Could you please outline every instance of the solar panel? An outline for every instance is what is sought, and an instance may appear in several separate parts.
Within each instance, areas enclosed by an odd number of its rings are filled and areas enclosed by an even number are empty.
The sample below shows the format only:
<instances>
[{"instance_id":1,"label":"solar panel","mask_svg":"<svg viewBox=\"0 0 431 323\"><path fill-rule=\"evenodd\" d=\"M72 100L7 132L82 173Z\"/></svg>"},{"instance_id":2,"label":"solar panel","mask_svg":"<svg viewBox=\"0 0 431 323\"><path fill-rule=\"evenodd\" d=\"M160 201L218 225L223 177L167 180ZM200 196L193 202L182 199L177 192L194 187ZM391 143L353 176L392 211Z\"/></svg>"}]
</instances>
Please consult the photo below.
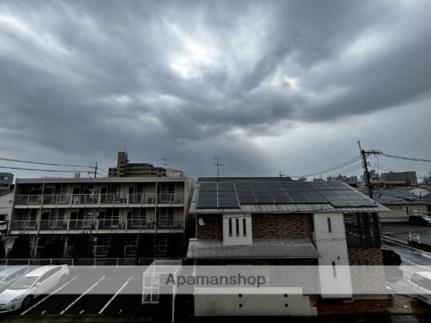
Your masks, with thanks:
<instances>
[{"instance_id":1,"label":"solar panel","mask_svg":"<svg viewBox=\"0 0 431 323\"><path fill-rule=\"evenodd\" d=\"M197 208L217 208L217 194L216 192L212 192L200 191L199 194L199 196Z\"/></svg>"},{"instance_id":2,"label":"solar panel","mask_svg":"<svg viewBox=\"0 0 431 323\"><path fill-rule=\"evenodd\" d=\"M339 182L299 182L293 181L264 179L261 181L254 179L232 179L232 182L228 181L200 182L200 191L198 203L198 208L239 208L240 204L321 204L328 203L335 207L346 207L374 205L376 203L364 195L358 192L345 183Z\"/></svg>"},{"instance_id":3,"label":"solar panel","mask_svg":"<svg viewBox=\"0 0 431 323\"><path fill-rule=\"evenodd\" d=\"M232 183L219 183L218 188L219 189L218 194L218 207L221 208L239 208L239 204L236 192L235 187Z\"/></svg>"}]
</instances>

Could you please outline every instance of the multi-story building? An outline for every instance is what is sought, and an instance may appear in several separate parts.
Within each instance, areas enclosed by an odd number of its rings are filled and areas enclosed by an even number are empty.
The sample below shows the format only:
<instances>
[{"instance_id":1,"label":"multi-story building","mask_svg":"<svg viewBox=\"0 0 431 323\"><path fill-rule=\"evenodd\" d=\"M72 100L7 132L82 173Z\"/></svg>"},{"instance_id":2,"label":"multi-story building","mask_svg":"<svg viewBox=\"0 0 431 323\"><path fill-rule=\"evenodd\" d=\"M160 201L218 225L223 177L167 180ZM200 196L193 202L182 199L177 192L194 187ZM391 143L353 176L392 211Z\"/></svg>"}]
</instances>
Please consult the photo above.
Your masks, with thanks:
<instances>
[{"instance_id":1,"label":"multi-story building","mask_svg":"<svg viewBox=\"0 0 431 323\"><path fill-rule=\"evenodd\" d=\"M349 265L382 265L382 260L380 232L377 212L386 210L382 206L348 185L340 182L303 182L287 180L276 178L200 178L196 184L190 208L190 214L194 216L196 225L196 237L189 242L187 258L196 265L224 265L228 264L271 265L290 265L307 266L320 265L332 267L328 276L320 280L320 290L323 296L351 298L354 287L350 277ZM311 315L315 314L310 298L306 295L287 298L288 292L278 291L278 295L262 295L256 298L245 298L242 294L229 293L229 295L202 295L195 290L195 311L197 315ZM225 306L215 308L214 304L219 303ZM334 293L334 285L341 289ZM368 283L373 285L372 279L368 279Z\"/></svg>"},{"instance_id":2,"label":"multi-story building","mask_svg":"<svg viewBox=\"0 0 431 323\"><path fill-rule=\"evenodd\" d=\"M186 219L192 186L192 181L186 177L107 177L103 178L55 178L17 179L14 194L13 209L9 231L9 235L25 235L29 237L33 256L51 257L47 250L57 249L56 256L77 257L149 257L182 255L184 246L184 234Z\"/></svg>"},{"instance_id":3,"label":"multi-story building","mask_svg":"<svg viewBox=\"0 0 431 323\"><path fill-rule=\"evenodd\" d=\"M109 169L108 177L161 177L168 176L166 168L161 167L157 167L149 163L130 163L128 159L128 154L125 152L118 152L117 159L117 166Z\"/></svg>"},{"instance_id":4,"label":"multi-story building","mask_svg":"<svg viewBox=\"0 0 431 323\"><path fill-rule=\"evenodd\" d=\"M0 192L4 191L8 191L10 190L13 183L13 179L14 177L12 173L8 173L0 172Z\"/></svg>"}]
</instances>

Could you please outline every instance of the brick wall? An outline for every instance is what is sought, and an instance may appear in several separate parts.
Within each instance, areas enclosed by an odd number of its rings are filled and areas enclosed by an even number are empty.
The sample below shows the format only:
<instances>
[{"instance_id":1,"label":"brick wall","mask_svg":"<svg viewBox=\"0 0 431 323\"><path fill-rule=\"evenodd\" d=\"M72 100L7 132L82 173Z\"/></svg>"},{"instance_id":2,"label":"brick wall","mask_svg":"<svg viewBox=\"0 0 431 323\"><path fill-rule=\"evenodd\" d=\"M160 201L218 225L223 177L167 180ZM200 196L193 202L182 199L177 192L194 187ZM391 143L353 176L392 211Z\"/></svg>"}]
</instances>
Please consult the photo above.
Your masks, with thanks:
<instances>
[{"instance_id":1,"label":"brick wall","mask_svg":"<svg viewBox=\"0 0 431 323\"><path fill-rule=\"evenodd\" d=\"M253 239L312 239L313 226L311 214L276 214L272 215L253 215L252 219L253 235Z\"/></svg>"},{"instance_id":2,"label":"brick wall","mask_svg":"<svg viewBox=\"0 0 431 323\"><path fill-rule=\"evenodd\" d=\"M206 239L221 240L223 239L222 230L222 215L212 215L208 216L198 216L198 220L200 218L204 219L205 225L201 226L197 222L197 239Z\"/></svg>"},{"instance_id":3,"label":"brick wall","mask_svg":"<svg viewBox=\"0 0 431 323\"><path fill-rule=\"evenodd\" d=\"M380 248L349 248L348 252L349 256L349 263L352 265L383 265L383 258L382 253Z\"/></svg>"}]
</instances>

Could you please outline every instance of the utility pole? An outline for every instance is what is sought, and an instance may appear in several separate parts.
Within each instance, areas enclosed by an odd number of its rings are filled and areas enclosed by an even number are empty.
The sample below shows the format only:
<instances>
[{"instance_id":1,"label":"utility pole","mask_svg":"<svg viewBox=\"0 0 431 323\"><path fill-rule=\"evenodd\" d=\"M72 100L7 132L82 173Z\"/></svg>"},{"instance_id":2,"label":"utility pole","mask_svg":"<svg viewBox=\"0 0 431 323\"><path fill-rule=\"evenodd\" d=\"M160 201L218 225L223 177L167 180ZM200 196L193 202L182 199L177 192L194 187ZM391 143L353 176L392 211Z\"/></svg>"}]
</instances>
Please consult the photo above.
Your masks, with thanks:
<instances>
[{"instance_id":1,"label":"utility pole","mask_svg":"<svg viewBox=\"0 0 431 323\"><path fill-rule=\"evenodd\" d=\"M97 176L98 164L96 160L94 170L94 178L98 177Z\"/></svg>"},{"instance_id":2,"label":"utility pole","mask_svg":"<svg viewBox=\"0 0 431 323\"><path fill-rule=\"evenodd\" d=\"M216 177L218 178L220 175L220 169L223 164L220 162L221 158L215 157L214 158L215 162L214 164L216 167Z\"/></svg>"},{"instance_id":3,"label":"utility pole","mask_svg":"<svg viewBox=\"0 0 431 323\"><path fill-rule=\"evenodd\" d=\"M362 149L360 141L358 139L358 144L362 159L362 162L364 170L366 182L367 185L370 198L373 198L372 186L371 179L368 167L368 163L367 158L370 155L377 155L382 154L382 152L377 150L366 150Z\"/></svg>"}]
</instances>

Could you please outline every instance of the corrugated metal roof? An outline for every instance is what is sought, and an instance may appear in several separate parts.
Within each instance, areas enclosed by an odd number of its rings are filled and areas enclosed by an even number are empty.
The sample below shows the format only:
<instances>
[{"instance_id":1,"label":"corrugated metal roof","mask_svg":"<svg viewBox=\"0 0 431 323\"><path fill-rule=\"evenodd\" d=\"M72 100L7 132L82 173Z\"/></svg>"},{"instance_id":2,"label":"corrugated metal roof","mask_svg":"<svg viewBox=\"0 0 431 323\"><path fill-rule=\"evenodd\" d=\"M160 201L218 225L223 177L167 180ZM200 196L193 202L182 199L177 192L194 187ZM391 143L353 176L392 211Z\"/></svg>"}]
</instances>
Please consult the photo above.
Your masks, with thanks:
<instances>
[{"instance_id":1,"label":"corrugated metal roof","mask_svg":"<svg viewBox=\"0 0 431 323\"><path fill-rule=\"evenodd\" d=\"M223 241L215 240L197 240L191 239L188 246L187 258L194 259L230 259L228 258L242 259L259 258L257 259L270 258L317 258L319 255L313 243L309 240L294 239L278 240L256 240L250 245L224 245Z\"/></svg>"}]
</instances>

